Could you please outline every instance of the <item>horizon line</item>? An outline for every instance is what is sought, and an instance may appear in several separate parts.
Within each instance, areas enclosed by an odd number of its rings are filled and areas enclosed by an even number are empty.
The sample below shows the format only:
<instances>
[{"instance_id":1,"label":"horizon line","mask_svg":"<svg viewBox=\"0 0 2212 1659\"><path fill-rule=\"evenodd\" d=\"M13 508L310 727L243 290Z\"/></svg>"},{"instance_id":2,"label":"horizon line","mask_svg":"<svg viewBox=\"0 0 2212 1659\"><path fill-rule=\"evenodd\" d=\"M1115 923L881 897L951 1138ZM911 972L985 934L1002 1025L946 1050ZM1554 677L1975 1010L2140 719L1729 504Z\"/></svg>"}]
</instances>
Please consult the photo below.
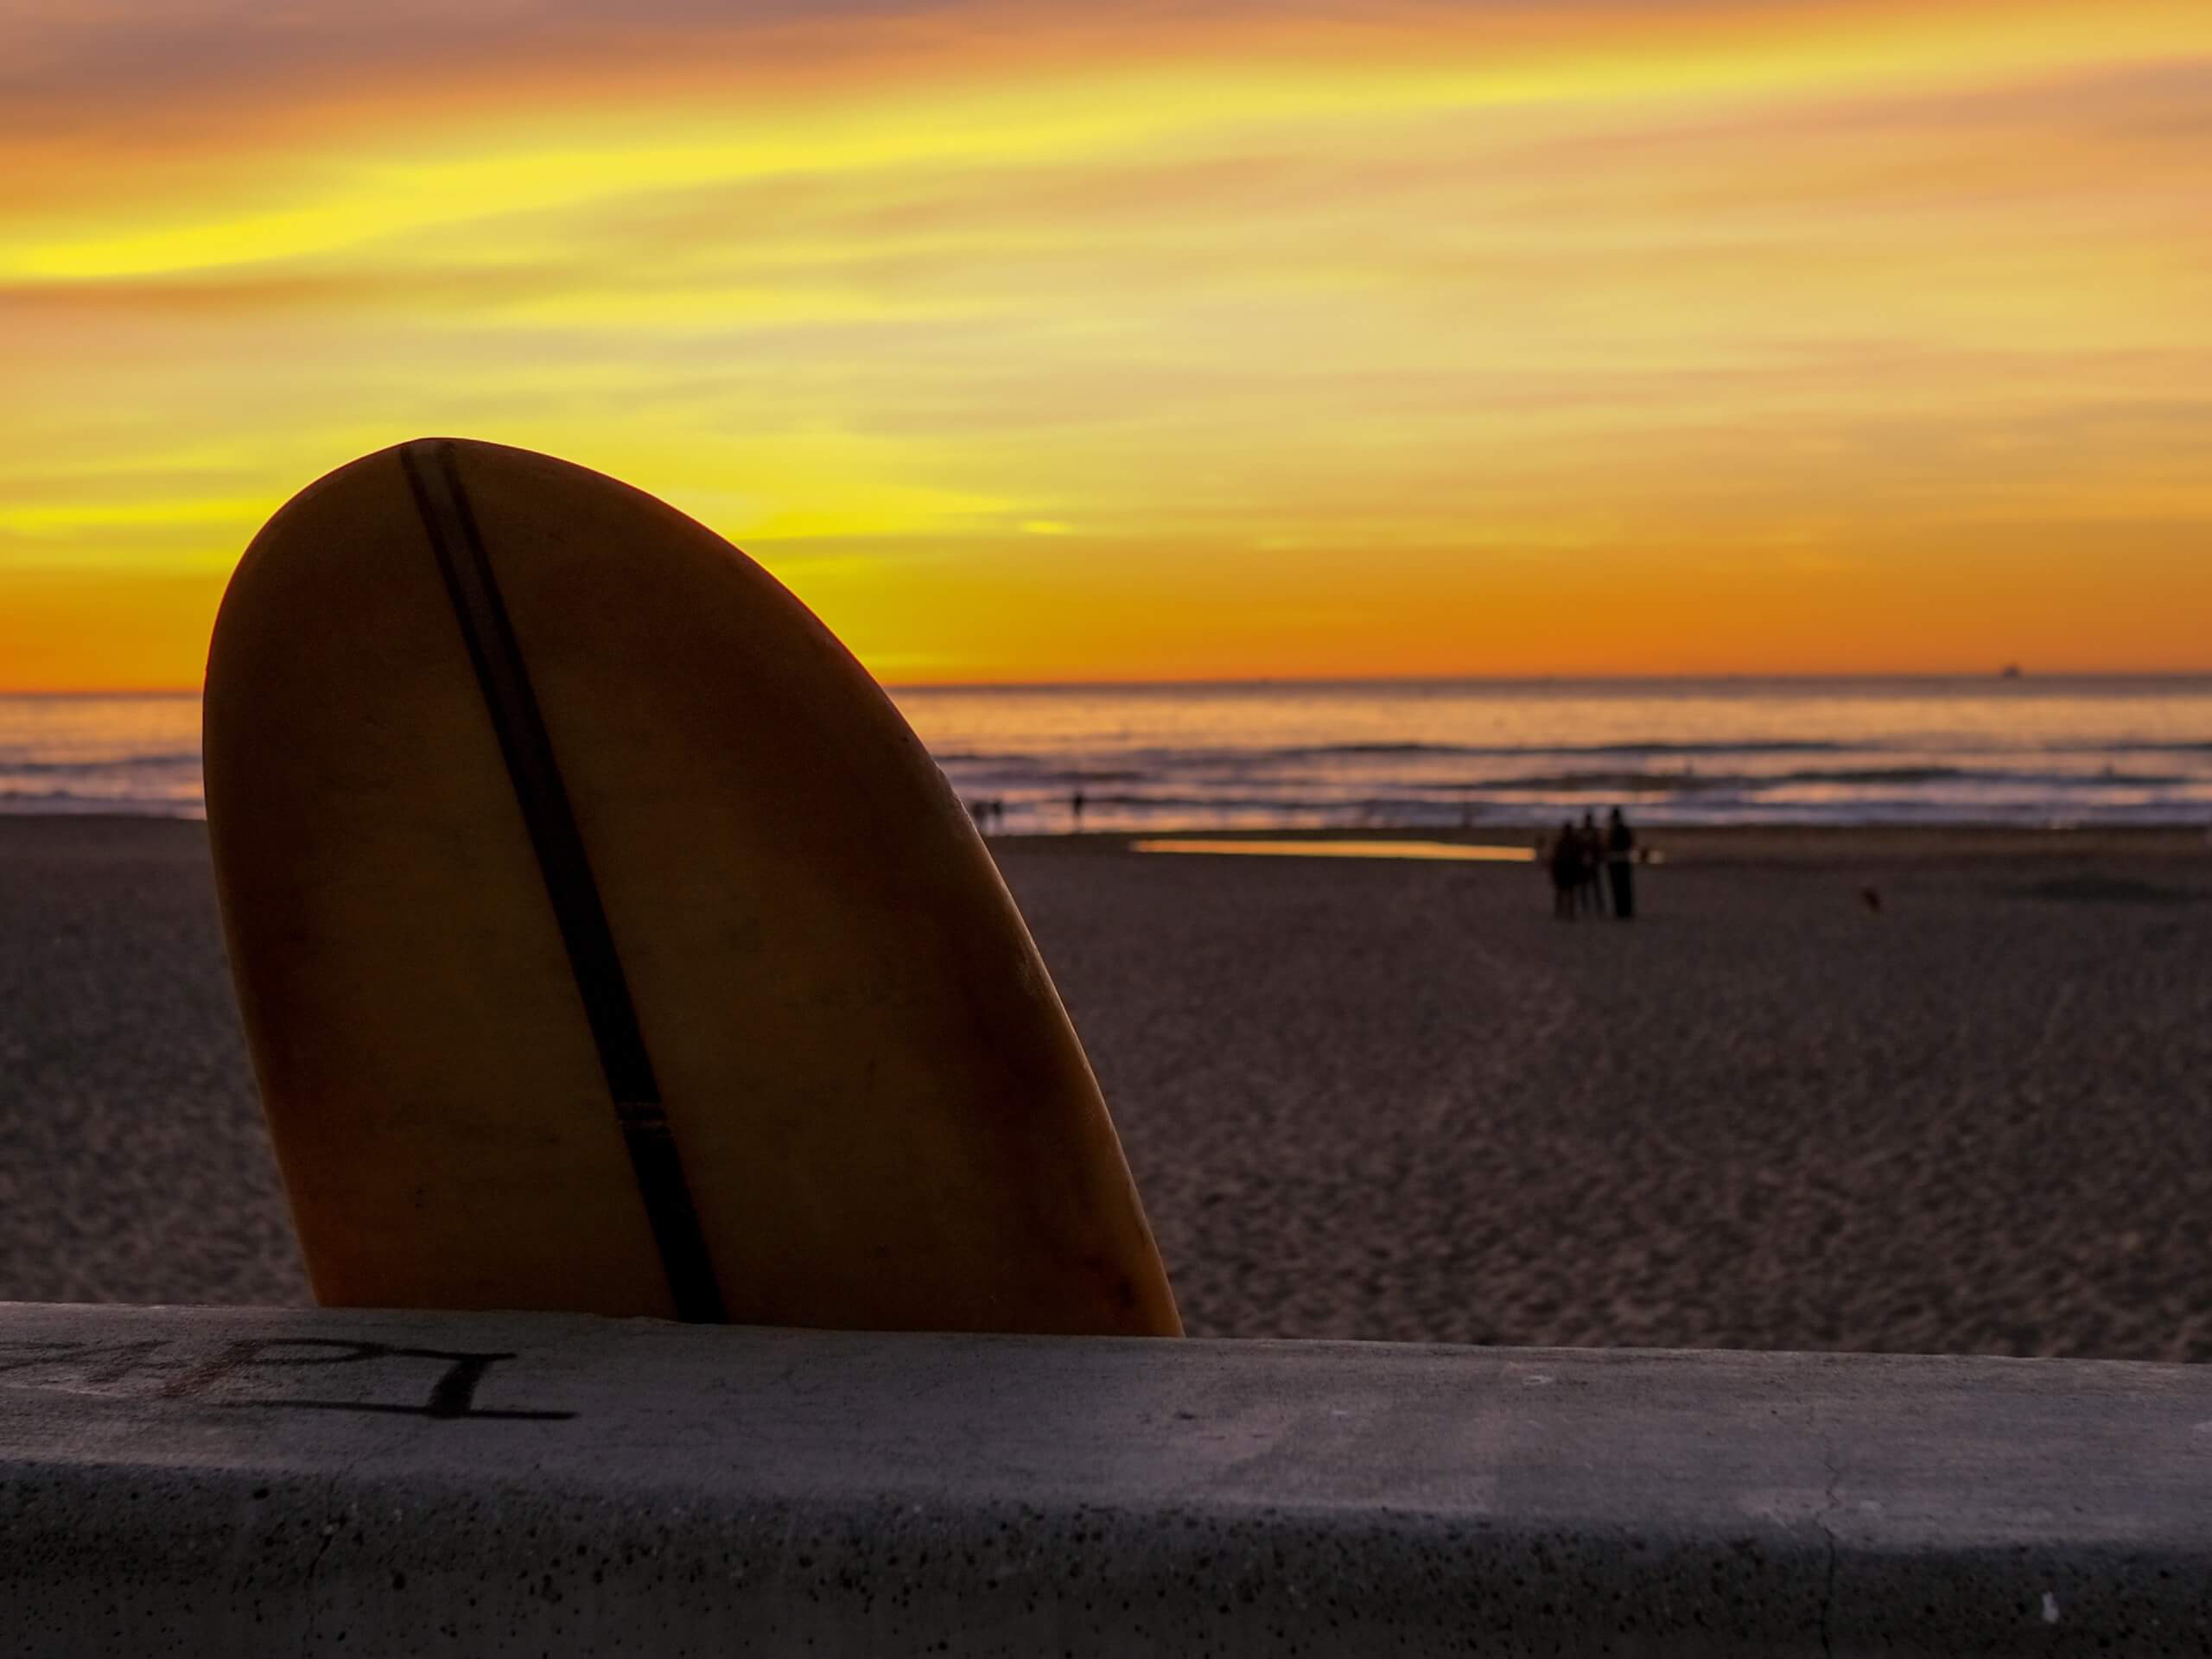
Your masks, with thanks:
<instances>
[{"instance_id":1,"label":"horizon line","mask_svg":"<svg viewBox=\"0 0 2212 1659\"><path fill-rule=\"evenodd\" d=\"M1257 690L1274 688L1364 688L1442 686L1783 684L1910 683L2013 685L2126 681L2212 679L2212 665L2147 669L2074 669L2050 671L1985 670L1766 672L1746 671L1623 673L1572 672L1510 674L1254 676L920 681L877 680L886 692L1092 691L1154 690ZM0 688L0 698L56 699L182 698L204 696L203 686Z\"/></svg>"}]
</instances>

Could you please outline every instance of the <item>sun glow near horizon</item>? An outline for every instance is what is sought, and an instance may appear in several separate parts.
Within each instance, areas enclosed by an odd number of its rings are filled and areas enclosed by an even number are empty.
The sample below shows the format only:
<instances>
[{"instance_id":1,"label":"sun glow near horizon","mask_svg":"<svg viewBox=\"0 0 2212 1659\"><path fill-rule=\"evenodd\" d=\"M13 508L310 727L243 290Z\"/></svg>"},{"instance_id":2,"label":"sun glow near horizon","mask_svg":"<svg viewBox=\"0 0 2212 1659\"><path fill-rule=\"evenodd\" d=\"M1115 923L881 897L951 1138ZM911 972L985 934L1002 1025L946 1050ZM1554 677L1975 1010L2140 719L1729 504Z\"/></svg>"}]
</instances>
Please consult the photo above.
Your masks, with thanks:
<instances>
[{"instance_id":1,"label":"sun glow near horizon","mask_svg":"<svg viewBox=\"0 0 2212 1659\"><path fill-rule=\"evenodd\" d=\"M776 571L889 681L971 681L1983 670L2015 658L2052 671L2206 667L2211 601L2212 13L2184 5L1748 8L1705 3L1007 10L972 2L761 11L730 24L667 0L612 26L557 0L507 5L453 29L407 28L430 12L243 23L202 0L162 0L143 14L34 5L0 22L10 93L0 122L0 689L194 686L220 586L257 524L298 486L370 448L439 430L537 448L623 477L701 518Z\"/></svg>"}]
</instances>

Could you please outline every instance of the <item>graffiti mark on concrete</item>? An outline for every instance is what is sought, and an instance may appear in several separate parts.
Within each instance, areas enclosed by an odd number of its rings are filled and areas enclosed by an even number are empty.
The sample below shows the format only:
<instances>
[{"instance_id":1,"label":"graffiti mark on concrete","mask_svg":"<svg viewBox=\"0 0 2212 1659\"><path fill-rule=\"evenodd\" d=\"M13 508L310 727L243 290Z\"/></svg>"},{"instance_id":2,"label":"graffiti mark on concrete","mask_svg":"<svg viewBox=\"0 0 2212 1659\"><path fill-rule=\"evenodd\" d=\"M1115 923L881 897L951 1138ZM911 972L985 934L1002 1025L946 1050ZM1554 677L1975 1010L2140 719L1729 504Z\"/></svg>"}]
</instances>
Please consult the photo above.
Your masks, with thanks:
<instances>
[{"instance_id":1,"label":"graffiti mark on concrete","mask_svg":"<svg viewBox=\"0 0 2212 1659\"><path fill-rule=\"evenodd\" d=\"M0 1378L17 1387L115 1392L124 1396L195 1402L226 1409L302 1409L412 1416L437 1420L555 1421L574 1419L572 1411L488 1408L477 1404L478 1391L496 1366L518 1358L514 1353L434 1350L348 1338L271 1336L227 1339L211 1348L171 1338L109 1343L72 1341L0 1341Z\"/></svg>"}]
</instances>

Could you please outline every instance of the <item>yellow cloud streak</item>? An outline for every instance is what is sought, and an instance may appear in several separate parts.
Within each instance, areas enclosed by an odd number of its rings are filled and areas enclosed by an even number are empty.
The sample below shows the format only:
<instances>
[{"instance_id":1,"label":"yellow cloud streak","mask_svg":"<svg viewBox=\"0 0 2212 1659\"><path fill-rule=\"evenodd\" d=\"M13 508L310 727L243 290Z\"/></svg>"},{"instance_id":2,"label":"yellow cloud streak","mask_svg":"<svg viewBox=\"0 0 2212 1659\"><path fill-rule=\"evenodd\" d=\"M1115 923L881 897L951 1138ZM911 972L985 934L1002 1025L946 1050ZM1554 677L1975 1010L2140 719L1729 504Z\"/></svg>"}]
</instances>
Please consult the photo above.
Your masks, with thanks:
<instances>
[{"instance_id":1,"label":"yellow cloud streak","mask_svg":"<svg viewBox=\"0 0 2212 1659\"><path fill-rule=\"evenodd\" d=\"M251 531L270 514L276 504L264 497L217 499L139 499L13 506L0 503L0 536L62 537L86 531L126 531L152 528L218 526L232 530L243 526Z\"/></svg>"},{"instance_id":2,"label":"yellow cloud streak","mask_svg":"<svg viewBox=\"0 0 2212 1659\"><path fill-rule=\"evenodd\" d=\"M1330 119L1500 105L1578 105L1628 99L1709 99L1818 90L1833 97L1876 84L1893 92L1957 84L1963 58L1984 80L2094 62L2165 56L2205 43L2206 29L2185 7L2153 3L2089 16L2075 7L2014 8L1998 30L1968 15L1914 12L1879 30L1834 11L1808 26L1762 27L1715 51L1546 44L1549 50L1486 41L1478 22L1410 57L1311 62L1295 55L1295 32L1270 55L1245 43L1243 63L1119 67L1104 73L1048 62L1033 88L941 86L849 102L815 114L776 106L765 118L726 111L727 85L707 103L665 108L652 86L611 90L588 144L575 142L573 111L511 114L488 133L477 118L395 144L388 137L325 166L306 200L212 217L183 215L125 232L77 236L38 227L0 237L0 282L145 276L334 252L481 217L575 206L613 195L799 174L950 166L1014 156L1028 164L1267 121ZM452 153L473 137L481 151Z\"/></svg>"}]
</instances>

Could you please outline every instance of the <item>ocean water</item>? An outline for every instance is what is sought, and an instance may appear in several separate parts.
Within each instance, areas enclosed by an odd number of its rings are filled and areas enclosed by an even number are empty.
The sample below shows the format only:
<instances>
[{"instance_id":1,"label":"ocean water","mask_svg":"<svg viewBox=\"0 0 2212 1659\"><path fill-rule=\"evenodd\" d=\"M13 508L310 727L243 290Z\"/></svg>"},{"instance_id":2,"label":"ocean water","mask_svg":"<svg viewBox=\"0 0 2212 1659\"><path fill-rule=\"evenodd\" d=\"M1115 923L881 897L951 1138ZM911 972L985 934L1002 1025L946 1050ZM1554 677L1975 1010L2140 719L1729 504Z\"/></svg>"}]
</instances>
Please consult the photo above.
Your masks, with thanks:
<instances>
[{"instance_id":1,"label":"ocean water","mask_svg":"<svg viewBox=\"0 0 2212 1659\"><path fill-rule=\"evenodd\" d=\"M204 816L200 750L200 702L196 696L0 696L0 812L107 812L170 817Z\"/></svg>"},{"instance_id":2,"label":"ocean water","mask_svg":"<svg viewBox=\"0 0 2212 1659\"><path fill-rule=\"evenodd\" d=\"M2212 824L2212 677L2183 678L1446 683L895 690L893 695L964 799L1000 802L1006 830L1056 832L1074 828L1077 791L1085 830L1526 827L1618 804L1643 823L2111 824ZM0 697L0 810L200 814L196 697Z\"/></svg>"}]
</instances>

